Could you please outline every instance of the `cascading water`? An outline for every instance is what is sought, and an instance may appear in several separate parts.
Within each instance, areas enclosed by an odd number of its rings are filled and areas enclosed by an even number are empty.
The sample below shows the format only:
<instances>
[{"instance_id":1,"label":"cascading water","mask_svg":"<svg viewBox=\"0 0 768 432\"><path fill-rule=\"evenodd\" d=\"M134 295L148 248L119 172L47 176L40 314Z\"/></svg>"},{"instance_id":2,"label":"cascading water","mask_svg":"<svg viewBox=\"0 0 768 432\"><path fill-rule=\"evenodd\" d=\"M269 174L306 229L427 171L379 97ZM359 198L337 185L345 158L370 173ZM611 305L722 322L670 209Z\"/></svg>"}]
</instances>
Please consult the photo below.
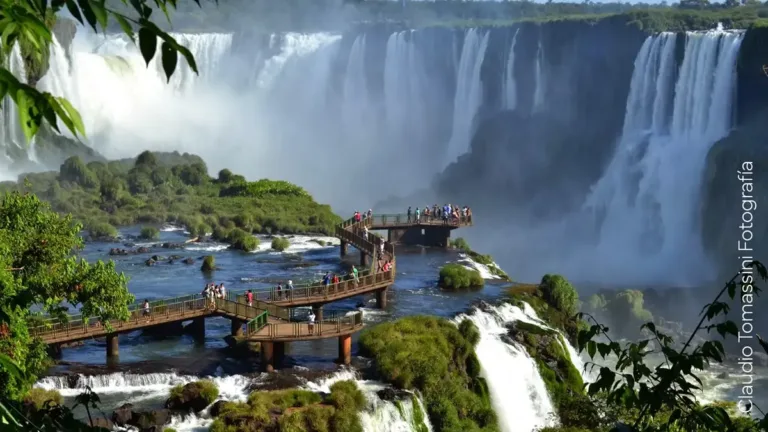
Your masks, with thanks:
<instances>
[{"instance_id":1,"label":"cascading water","mask_svg":"<svg viewBox=\"0 0 768 432\"><path fill-rule=\"evenodd\" d=\"M468 150L473 131L474 118L482 103L483 91L480 76L481 67L484 59L490 32L474 29L470 29L466 31L457 73L457 83L454 101L454 110L451 137L446 155L446 166Z\"/></svg>"},{"instance_id":2,"label":"cascading water","mask_svg":"<svg viewBox=\"0 0 768 432\"><path fill-rule=\"evenodd\" d=\"M354 371L345 369L327 378L307 383L304 387L315 392L330 393L330 388L335 382L347 380L354 380L365 396L368 402L368 408L359 414L364 432L419 432L425 429L430 432L433 430L420 399L417 395L412 395L409 399L395 402L382 400L376 392L388 387L384 384L372 381L360 380ZM417 410L421 412L421 416L416 414Z\"/></svg>"},{"instance_id":3,"label":"cascading water","mask_svg":"<svg viewBox=\"0 0 768 432\"><path fill-rule=\"evenodd\" d=\"M533 111L538 112L544 109L546 100L546 85L547 85L545 73L545 53L543 44L540 37L538 44L534 66L535 88L533 102Z\"/></svg>"},{"instance_id":4,"label":"cascading water","mask_svg":"<svg viewBox=\"0 0 768 432\"><path fill-rule=\"evenodd\" d=\"M604 268L621 269L621 278L650 283L684 283L692 278L701 278L702 264L707 262L700 240L698 215L699 191L707 153L713 144L728 133L731 127L735 78L735 63L744 32L718 30L686 33L684 58L675 83L675 35L666 33L649 37L638 54L627 104L624 131L613 159L601 180L596 183L585 207L595 213L599 223L599 241L593 255Z\"/></svg>"},{"instance_id":5,"label":"cascading water","mask_svg":"<svg viewBox=\"0 0 768 432\"><path fill-rule=\"evenodd\" d=\"M515 48L520 29L518 28L515 32L510 47L507 59L503 84L504 94L503 105L505 109L514 110L517 106L517 87L515 71Z\"/></svg>"},{"instance_id":6,"label":"cascading water","mask_svg":"<svg viewBox=\"0 0 768 432\"><path fill-rule=\"evenodd\" d=\"M457 316L454 321L458 323L465 319L471 320L477 327L481 336L475 351L481 365L481 374L487 381L493 406L499 418L499 424L503 432L531 432L540 428L555 424L555 411L544 382L539 374L536 364L523 347L502 338L507 334L506 324L516 321L524 321L539 325L539 320L529 316L520 308L507 304L498 306L489 307L485 310L475 309L470 314Z\"/></svg>"}]
</instances>

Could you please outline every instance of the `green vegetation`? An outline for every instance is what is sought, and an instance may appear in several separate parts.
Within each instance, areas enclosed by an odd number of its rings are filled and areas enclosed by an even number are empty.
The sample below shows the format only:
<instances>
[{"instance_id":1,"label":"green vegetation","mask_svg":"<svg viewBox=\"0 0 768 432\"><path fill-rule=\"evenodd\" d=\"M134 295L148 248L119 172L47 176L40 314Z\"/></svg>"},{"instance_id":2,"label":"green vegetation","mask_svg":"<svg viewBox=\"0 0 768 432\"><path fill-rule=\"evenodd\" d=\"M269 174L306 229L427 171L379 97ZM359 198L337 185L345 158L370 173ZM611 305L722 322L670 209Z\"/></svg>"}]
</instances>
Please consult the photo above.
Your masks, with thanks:
<instances>
[{"instance_id":1,"label":"green vegetation","mask_svg":"<svg viewBox=\"0 0 768 432\"><path fill-rule=\"evenodd\" d=\"M116 239L119 235L118 230L113 226L108 223L104 222L97 222L88 227L88 232L92 239L96 239L111 240Z\"/></svg>"},{"instance_id":2,"label":"green vegetation","mask_svg":"<svg viewBox=\"0 0 768 432\"><path fill-rule=\"evenodd\" d=\"M539 285L514 285L508 289L509 297L508 301L517 306L522 307L524 302L530 305L540 318L554 328L562 331L569 341L575 342L579 328L584 325L583 321L574 319L574 315L578 309L579 301L577 293L567 280L559 275L545 275Z\"/></svg>"},{"instance_id":3,"label":"green vegetation","mask_svg":"<svg viewBox=\"0 0 768 432\"><path fill-rule=\"evenodd\" d=\"M93 162L86 164L76 156L71 157L62 164L59 172L34 173L22 175L19 183L8 182L0 184L0 191L30 191L50 202L54 210L63 213L72 213L75 219L83 222L93 237L114 237L113 227L143 223L152 224L171 223L183 226L195 237L213 232L218 239L232 244L234 248L249 251L258 247L258 241L250 233L321 233L330 235L340 218L333 214L329 206L316 203L303 189L285 182L265 180L249 183L234 175L218 175L224 179L230 179L229 183L208 177L206 164L198 157L190 154L144 152L136 158L109 162ZM231 195L232 188L245 188L250 195ZM151 233L142 229L142 235Z\"/></svg>"},{"instance_id":4,"label":"green vegetation","mask_svg":"<svg viewBox=\"0 0 768 432\"><path fill-rule=\"evenodd\" d=\"M559 275L551 275L547 274L542 279L540 287L545 300L552 306L566 314L571 315L575 314L578 310L579 304L578 294L571 284L563 277Z\"/></svg>"},{"instance_id":5,"label":"green vegetation","mask_svg":"<svg viewBox=\"0 0 768 432\"><path fill-rule=\"evenodd\" d=\"M585 312L606 320L611 323L615 333L624 337L635 338L639 336L638 330L642 324L649 321L653 321L654 318L651 312L645 308L643 292L638 290L625 290L621 291L607 291L590 296L583 308Z\"/></svg>"},{"instance_id":6,"label":"green vegetation","mask_svg":"<svg viewBox=\"0 0 768 432\"><path fill-rule=\"evenodd\" d=\"M26 396L24 396L23 400L26 405L36 410L41 410L47 406L56 405L62 405L63 399L60 393L55 390L47 390L35 387L30 389Z\"/></svg>"},{"instance_id":7,"label":"green vegetation","mask_svg":"<svg viewBox=\"0 0 768 432\"><path fill-rule=\"evenodd\" d=\"M60 216L33 195L24 195L14 192L2 196L0 203L0 352L8 355L19 365L25 374L22 378L11 376L5 367L0 368L0 396L18 400L28 393L37 376L45 370L49 362L45 345L30 334L30 319L39 314L31 311L35 305L41 306L43 312L63 319L68 305L79 307L83 317L99 317L108 325L110 320L128 319L128 306L135 300L127 289L127 278L121 273L117 273L112 262L90 264L73 256L84 245L79 235L81 227L68 216Z\"/></svg>"},{"instance_id":8,"label":"green vegetation","mask_svg":"<svg viewBox=\"0 0 768 432\"><path fill-rule=\"evenodd\" d=\"M363 432L357 413L366 407L366 399L354 381L340 381L331 386L331 393L325 398L319 394L310 391L297 389L274 391L257 391L250 394L247 403L225 402L210 429L211 432L232 432L266 430L277 432L321 431L330 432Z\"/></svg>"},{"instance_id":9,"label":"green vegetation","mask_svg":"<svg viewBox=\"0 0 768 432\"><path fill-rule=\"evenodd\" d=\"M159 238L160 234L159 228L148 226L142 228L139 236L141 239L150 240L155 240Z\"/></svg>"},{"instance_id":10,"label":"green vegetation","mask_svg":"<svg viewBox=\"0 0 768 432\"><path fill-rule=\"evenodd\" d=\"M399 388L419 391L423 397L428 417L436 431L498 431L496 416L491 406L486 383L480 375L480 364L473 350L480 338L478 330L469 320L463 321L458 327L445 319L428 316L411 316L391 322L382 323L363 332L359 340L361 355L374 358L376 370L383 380Z\"/></svg>"},{"instance_id":11,"label":"green vegetation","mask_svg":"<svg viewBox=\"0 0 768 432\"><path fill-rule=\"evenodd\" d=\"M203 262L201 266L201 271L206 272L210 272L216 269L215 264L215 257L211 255L208 255L204 257Z\"/></svg>"},{"instance_id":12,"label":"green vegetation","mask_svg":"<svg viewBox=\"0 0 768 432\"><path fill-rule=\"evenodd\" d=\"M209 380L201 380L183 385L177 385L170 390L169 398L166 403L167 407L172 409L191 410L198 412L202 410L213 403L219 395L219 390L213 381Z\"/></svg>"},{"instance_id":13,"label":"green vegetation","mask_svg":"<svg viewBox=\"0 0 768 432\"><path fill-rule=\"evenodd\" d=\"M486 266L490 273L505 281L511 281L510 277L502 270L498 266L490 255L483 255L476 252L471 249L467 241L460 237L451 240L449 244L452 248L457 249L468 255L475 262Z\"/></svg>"},{"instance_id":14,"label":"green vegetation","mask_svg":"<svg viewBox=\"0 0 768 432\"><path fill-rule=\"evenodd\" d=\"M452 290L477 289L481 289L484 285L485 281L477 270L469 269L459 264L448 264L440 268L438 284L442 288Z\"/></svg>"},{"instance_id":15,"label":"green vegetation","mask_svg":"<svg viewBox=\"0 0 768 432\"><path fill-rule=\"evenodd\" d=\"M285 250L290 246L290 242L286 238L282 237L276 237L272 240L271 244L271 248L274 250L279 251L281 252Z\"/></svg>"}]
</instances>

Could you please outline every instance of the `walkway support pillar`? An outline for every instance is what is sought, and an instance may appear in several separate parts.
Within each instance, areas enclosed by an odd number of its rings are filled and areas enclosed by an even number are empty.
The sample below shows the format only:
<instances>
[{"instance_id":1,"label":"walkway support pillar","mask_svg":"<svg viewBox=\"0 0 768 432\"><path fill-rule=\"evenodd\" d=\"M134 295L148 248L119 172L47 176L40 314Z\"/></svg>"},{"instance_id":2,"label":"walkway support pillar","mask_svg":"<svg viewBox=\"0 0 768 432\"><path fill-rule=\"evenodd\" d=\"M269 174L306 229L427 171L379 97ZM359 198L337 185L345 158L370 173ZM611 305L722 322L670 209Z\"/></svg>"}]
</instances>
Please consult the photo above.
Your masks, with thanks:
<instances>
[{"instance_id":1,"label":"walkway support pillar","mask_svg":"<svg viewBox=\"0 0 768 432\"><path fill-rule=\"evenodd\" d=\"M342 240L340 244L340 254L341 258L343 258L347 255L348 249L348 244L347 242Z\"/></svg>"},{"instance_id":2,"label":"walkway support pillar","mask_svg":"<svg viewBox=\"0 0 768 432\"><path fill-rule=\"evenodd\" d=\"M195 342L200 343L204 343L205 339L205 321L203 317L193 319L192 325L191 332Z\"/></svg>"},{"instance_id":3,"label":"walkway support pillar","mask_svg":"<svg viewBox=\"0 0 768 432\"><path fill-rule=\"evenodd\" d=\"M285 354L285 342L281 342L261 341L261 362L263 371L268 372L274 372L275 368L279 368L283 361Z\"/></svg>"},{"instance_id":4,"label":"walkway support pillar","mask_svg":"<svg viewBox=\"0 0 768 432\"><path fill-rule=\"evenodd\" d=\"M314 315L315 313L316 318L315 318L318 322L323 320L323 310L322 305L313 305L312 308Z\"/></svg>"},{"instance_id":5,"label":"walkway support pillar","mask_svg":"<svg viewBox=\"0 0 768 432\"><path fill-rule=\"evenodd\" d=\"M119 343L118 334L113 333L106 336L106 351L107 359L113 359L119 357Z\"/></svg>"},{"instance_id":6,"label":"walkway support pillar","mask_svg":"<svg viewBox=\"0 0 768 432\"><path fill-rule=\"evenodd\" d=\"M388 287L383 288L383 289L376 291L376 304L379 309L383 309L386 308L387 302L387 295Z\"/></svg>"},{"instance_id":7,"label":"walkway support pillar","mask_svg":"<svg viewBox=\"0 0 768 432\"><path fill-rule=\"evenodd\" d=\"M367 267L369 264L369 255L366 253L362 251L360 251L360 266L363 267Z\"/></svg>"},{"instance_id":8,"label":"walkway support pillar","mask_svg":"<svg viewBox=\"0 0 768 432\"><path fill-rule=\"evenodd\" d=\"M349 365L351 362L351 335L346 335L338 337L339 354L339 358L338 360L340 364Z\"/></svg>"},{"instance_id":9,"label":"walkway support pillar","mask_svg":"<svg viewBox=\"0 0 768 432\"><path fill-rule=\"evenodd\" d=\"M243 336L243 326L245 325L245 321L237 318L231 318L231 335L237 337Z\"/></svg>"}]
</instances>

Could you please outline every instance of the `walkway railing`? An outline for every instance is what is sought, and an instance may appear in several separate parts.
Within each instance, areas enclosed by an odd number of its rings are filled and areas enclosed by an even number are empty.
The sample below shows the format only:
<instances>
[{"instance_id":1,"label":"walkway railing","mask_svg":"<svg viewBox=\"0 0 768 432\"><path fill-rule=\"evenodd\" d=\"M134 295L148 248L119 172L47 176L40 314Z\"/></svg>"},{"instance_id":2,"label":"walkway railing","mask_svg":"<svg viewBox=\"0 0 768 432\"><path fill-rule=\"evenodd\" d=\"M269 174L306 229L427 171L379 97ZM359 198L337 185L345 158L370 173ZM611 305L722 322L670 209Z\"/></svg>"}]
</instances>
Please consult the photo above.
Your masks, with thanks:
<instances>
[{"instance_id":1,"label":"walkway railing","mask_svg":"<svg viewBox=\"0 0 768 432\"><path fill-rule=\"evenodd\" d=\"M246 326L246 335L254 334L260 330L267 325L269 316L268 312L264 312L259 315L248 322Z\"/></svg>"},{"instance_id":2,"label":"walkway railing","mask_svg":"<svg viewBox=\"0 0 768 432\"><path fill-rule=\"evenodd\" d=\"M417 221L415 214L411 214L410 218L407 214L375 214L370 218L364 220L367 227L376 226L397 226L418 224L431 225L467 226L472 225L474 216L461 216L457 219L452 217L447 220L443 220L442 217L439 218L435 215L426 216L422 213Z\"/></svg>"},{"instance_id":3,"label":"walkway railing","mask_svg":"<svg viewBox=\"0 0 768 432\"><path fill-rule=\"evenodd\" d=\"M247 337L254 339L271 339L309 337L326 337L331 335L351 332L363 326L362 312L356 312L346 316L331 319L327 319L317 322L313 326L306 322L276 323L268 323L261 328L252 332L249 326Z\"/></svg>"}]
</instances>

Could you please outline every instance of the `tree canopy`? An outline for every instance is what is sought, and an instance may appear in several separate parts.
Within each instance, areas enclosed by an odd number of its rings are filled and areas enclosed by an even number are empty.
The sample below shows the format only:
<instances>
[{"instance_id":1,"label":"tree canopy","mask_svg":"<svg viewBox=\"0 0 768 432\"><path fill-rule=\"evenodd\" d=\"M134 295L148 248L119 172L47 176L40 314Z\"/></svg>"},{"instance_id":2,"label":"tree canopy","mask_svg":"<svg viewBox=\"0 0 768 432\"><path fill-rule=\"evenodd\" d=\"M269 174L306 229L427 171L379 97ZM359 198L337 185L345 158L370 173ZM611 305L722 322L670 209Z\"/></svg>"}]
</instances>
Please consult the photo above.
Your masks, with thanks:
<instances>
[{"instance_id":1,"label":"tree canopy","mask_svg":"<svg viewBox=\"0 0 768 432\"><path fill-rule=\"evenodd\" d=\"M27 391L47 365L45 346L31 337L30 327L35 317L43 313L62 319L70 307L78 307L84 317L98 317L106 324L111 320L123 320L129 317L128 305L135 299L127 290L127 276L117 272L113 262L91 264L73 255L82 247L81 226L73 221L71 216L61 216L34 195L13 192L5 195L0 203L0 352L15 361L26 374L22 380L10 376L4 368L0 368L0 397L17 398Z\"/></svg>"}]
</instances>

